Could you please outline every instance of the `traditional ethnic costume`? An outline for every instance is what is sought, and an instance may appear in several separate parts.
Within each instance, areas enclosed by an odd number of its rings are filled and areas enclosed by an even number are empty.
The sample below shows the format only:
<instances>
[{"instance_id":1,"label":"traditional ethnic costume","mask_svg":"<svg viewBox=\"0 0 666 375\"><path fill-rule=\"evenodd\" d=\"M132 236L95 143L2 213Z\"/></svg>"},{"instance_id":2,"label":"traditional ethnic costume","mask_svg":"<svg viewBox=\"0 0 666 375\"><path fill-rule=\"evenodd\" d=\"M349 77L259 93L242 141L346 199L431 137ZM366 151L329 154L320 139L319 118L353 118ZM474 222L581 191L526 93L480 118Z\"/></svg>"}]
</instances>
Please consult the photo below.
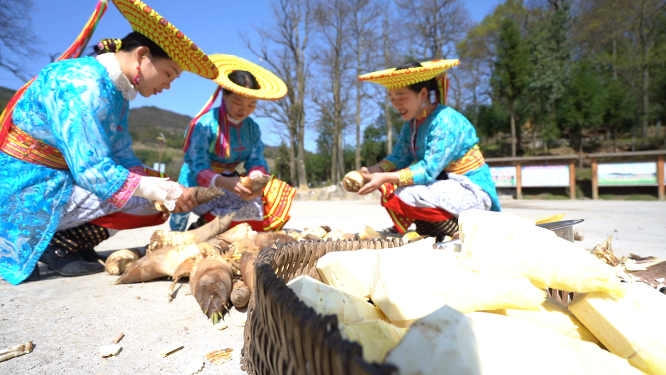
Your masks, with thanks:
<instances>
[{"instance_id":1,"label":"traditional ethnic costume","mask_svg":"<svg viewBox=\"0 0 666 375\"><path fill-rule=\"evenodd\" d=\"M37 262L48 247L53 258L79 257L73 253L91 249L109 236L109 229L125 229L159 224L167 219L145 199L133 195L143 176L159 174L146 168L133 154L127 122L130 100L136 96L136 90L121 70L113 53L79 59L107 5L107 1L100 1L93 15L77 40L62 57L42 70L39 75L19 90L0 117L0 180L4 182L0 194L0 276L12 284L19 284L35 271L38 279ZM211 79L217 76L217 69L202 51L171 24L142 2L134 0L113 0L117 7L130 22L134 30L154 41L182 68ZM89 273L97 272L91 267Z\"/></svg>"},{"instance_id":2,"label":"traditional ethnic costume","mask_svg":"<svg viewBox=\"0 0 666 375\"><path fill-rule=\"evenodd\" d=\"M279 100L287 94L287 87L277 76L260 66L238 57L227 55L210 55L210 59L215 63L221 73L215 81L219 86L202 110L191 122L185 135L184 155L184 164L181 170L179 181L183 186L214 186L214 181L217 176L237 176L236 167L242 162L248 176L254 173L269 174L269 169L263 154L264 146L258 124L249 117L237 123L226 114L224 99L218 108L210 110L222 88L242 96L264 100ZM284 182L272 177L264 189L262 196L249 201L244 200L234 193L229 191L212 201L196 207L193 212L200 216L198 226L211 221L217 216L235 212L232 227L241 223L248 223L255 231L273 231L281 229L290 218L289 214L295 190ZM255 90L236 85L228 77L234 70L244 70L250 72L258 81L260 89ZM184 214L173 214L170 221L172 230L179 231L185 230L189 219L189 213Z\"/></svg>"},{"instance_id":3,"label":"traditional ethnic costume","mask_svg":"<svg viewBox=\"0 0 666 375\"><path fill-rule=\"evenodd\" d=\"M438 60L422 63L423 67L417 67L401 70L389 69L360 76L359 79L379 83L390 89L396 89L437 78L439 90L433 94L439 105L420 122L413 119L404 124L391 154L377 164L386 172L399 171L399 184L385 184L380 188L382 206L386 208L398 232L404 234L413 222L419 234L435 236L441 240L446 235L452 235L458 230L457 217L463 211L473 209L501 211L495 186L478 144L479 139L473 126L463 115L446 105L446 96L448 85L445 70L458 64L459 60Z\"/></svg>"}]
</instances>

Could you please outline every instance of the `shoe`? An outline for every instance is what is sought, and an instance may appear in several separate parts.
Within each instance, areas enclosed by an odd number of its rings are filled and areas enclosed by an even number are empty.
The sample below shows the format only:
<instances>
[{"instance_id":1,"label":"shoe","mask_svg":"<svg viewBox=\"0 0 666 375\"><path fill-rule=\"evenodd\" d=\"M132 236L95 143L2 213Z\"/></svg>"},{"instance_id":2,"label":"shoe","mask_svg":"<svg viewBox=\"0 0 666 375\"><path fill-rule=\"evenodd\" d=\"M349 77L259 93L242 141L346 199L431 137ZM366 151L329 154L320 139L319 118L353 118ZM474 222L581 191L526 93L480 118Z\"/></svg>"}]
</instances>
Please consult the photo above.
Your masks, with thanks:
<instances>
[{"instance_id":1,"label":"shoe","mask_svg":"<svg viewBox=\"0 0 666 375\"><path fill-rule=\"evenodd\" d=\"M39 266L36 264L34 269L32 273L24 280L24 282L37 281L41 279L40 275Z\"/></svg>"},{"instance_id":2,"label":"shoe","mask_svg":"<svg viewBox=\"0 0 666 375\"><path fill-rule=\"evenodd\" d=\"M75 252L71 252L49 244L40 258L41 262L46 264L57 273L63 276L77 276L88 275L101 272L104 270L104 265L97 262L88 262L84 260Z\"/></svg>"},{"instance_id":3,"label":"shoe","mask_svg":"<svg viewBox=\"0 0 666 375\"><path fill-rule=\"evenodd\" d=\"M103 261L105 262L108 257L109 256L103 256L99 254L93 249L84 249L86 250L81 250L77 251L77 252L82 259L87 262L99 263L99 261Z\"/></svg>"},{"instance_id":4,"label":"shoe","mask_svg":"<svg viewBox=\"0 0 666 375\"><path fill-rule=\"evenodd\" d=\"M393 234L398 234L400 233L396 227L394 226L392 226L385 229L384 228L384 232L390 233Z\"/></svg>"}]
</instances>

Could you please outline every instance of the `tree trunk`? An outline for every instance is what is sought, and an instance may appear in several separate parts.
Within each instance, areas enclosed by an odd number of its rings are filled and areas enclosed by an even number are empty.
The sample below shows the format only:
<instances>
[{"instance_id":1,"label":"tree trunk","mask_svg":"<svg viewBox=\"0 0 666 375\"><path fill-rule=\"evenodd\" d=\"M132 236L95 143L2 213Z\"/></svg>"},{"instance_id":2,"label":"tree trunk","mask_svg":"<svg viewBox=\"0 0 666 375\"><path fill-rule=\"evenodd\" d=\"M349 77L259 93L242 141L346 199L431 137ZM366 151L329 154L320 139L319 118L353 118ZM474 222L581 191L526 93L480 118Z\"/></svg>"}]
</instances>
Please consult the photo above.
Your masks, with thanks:
<instances>
[{"instance_id":1,"label":"tree trunk","mask_svg":"<svg viewBox=\"0 0 666 375\"><path fill-rule=\"evenodd\" d=\"M614 152L617 152L617 128L614 127L613 130L613 136Z\"/></svg>"},{"instance_id":2,"label":"tree trunk","mask_svg":"<svg viewBox=\"0 0 666 375\"><path fill-rule=\"evenodd\" d=\"M339 180L338 177L339 176L337 168L338 162L338 152L337 141L338 141L335 130L332 132L334 133L332 139L332 146L331 151L332 149L331 160L331 183L335 183ZM335 129L335 124L334 127Z\"/></svg>"},{"instance_id":3,"label":"tree trunk","mask_svg":"<svg viewBox=\"0 0 666 375\"><path fill-rule=\"evenodd\" d=\"M298 158L297 162L298 174L298 187L301 189L308 189L305 161L304 136L305 132L304 128L305 128L304 114L301 114L300 125L299 123L298 145Z\"/></svg>"},{"instance_id":4,"label":"tree trunk","mask_svg":"<svg viewBox=\"0 0 666 375\"><path fill-rule=\"evenodd\" d=\"M355 165L355 170L360 170L361 166L361 101L362 97L361 90L361 83L357 78L356 83L356 142ZM357 42L357 49L356 53L357 61L357 76L361 74L361 60L363 41L360 35Z\"/></svg>"},{"instance_id":5,"label":"tree trunk","mask_svg":"<svg viewBox=\"0 0 666 375\"><path fill-rule=\"evenodd\" d=\"M297 176L295 149L297 141L296 134L292 130L291 126L289 131L290 135L288 151L289 162L290 172L290 184L296 185L298 181Z\"/></svg>"},{"instance_id":6,"label":"tree trunk","mask_svg":"<svg viewBox=\"0 0 666 375\"><path fill-rule=\"evenodd\" d=\"M579 137L579 148L578 146L579 152L579 168L582 168L583 166L583 140L582 129L579 129L578 135Z\"/></svg>"},{"instance_id":7,"label":"tree trunk","mask_svg":"<svg viewBox=\"0 0 666 375\"><path fill-rule=\"evenodd\" d=\"M510 115L511 133L511 138L512 136L511 143L512 157L516 157L516 127L515 120L514 105L514 101L510 99L509 104Z\"/></svg>"},{"instance_id":8,"label":"tree trunk","mask_svg":"<svg viewBox=\"0 0 666 375\"><path fill-rule=\"evenodd\" d=\"M649 117L648 119L649 101L649 73L648 66L646 63L643 67L643 81L642 94L643 114L642 119L641 134L642 138L647 138L648 134L648 125Z\"/></svg>"},{"instance_id":9,"label":"tree trunk","mask_svg":"<svg viewBox=\"0 0 666 375\"><path fill-rule=\"evenodd\" d=\"M385 120L387 128L387 153L389 156L392 152L392 147L393 143L392 138L393 129L391 121L390 110L390 98L388 94L386 96L385 109L384 107L385 115Z\"/></svg>"},{"instance_id":10,"label":"tree trunk","mask_svg":"<svg viewBox=\"0 0 666 375\"><path fill-rule=\"evenodd\" d=\"M343 133L341 129L340 130L338 134L338 148L339 146L338 153L338 177L335 182L341 181L346 169L345 167L344 160L344 144Z\"/></svg>"},{"instance_id":11,"label":"tree trunk","mask_svg":"<svg viewBox=\"0 0 666 375\"><path fill-rule=\"evenodd\" d=\"M358 170L361 168L361 107L361 96L360 81L357 80L357 87L356 110L356 141L355 164L355 169Z\"/></svg>"}]
</instances>

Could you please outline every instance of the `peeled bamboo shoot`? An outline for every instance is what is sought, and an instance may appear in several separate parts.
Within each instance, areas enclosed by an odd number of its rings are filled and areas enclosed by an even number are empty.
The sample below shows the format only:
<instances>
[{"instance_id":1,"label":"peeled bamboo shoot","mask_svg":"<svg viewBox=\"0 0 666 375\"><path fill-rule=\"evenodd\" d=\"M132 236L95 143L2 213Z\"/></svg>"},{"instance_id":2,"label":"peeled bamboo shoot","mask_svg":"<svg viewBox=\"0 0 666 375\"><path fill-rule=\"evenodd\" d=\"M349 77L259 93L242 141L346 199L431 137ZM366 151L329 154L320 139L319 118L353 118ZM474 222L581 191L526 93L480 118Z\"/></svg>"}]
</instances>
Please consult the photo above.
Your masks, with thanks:
<instances>
[{"instance_id":1,"label":"peeled bamboo shoot","mask_svg":"<svg viewBox=\"0 0 666 375\"><path fill-rule=\"evenodd\" d=\"M532 285L528 279L518 276L488 275L474 272L461 266L457 254L438 250L422 250L415 253L400 251L401 247L393 249L379 250L378 264L375 270L371 292L371 300L380 308L393 324L400 327L407 327L416 320L429 314L444 305L448 305L464 313L478 311L512 308L534 310L538 309L545 299L545 292ZM413 282L414 275L405 271L405 264L411 260L412 253L419 260L418 283Z\"/></svg>"},{"instance_id":2,"label":"peeled bamboo shoot","mask_svg":"<svg viewBox=\"0 0 666 375\"><path fill-rule=\"evenodd\" d=\"M501 315L505 315L511 317L527 322L535 324L572 338L576 338L599 345L599 341L573 314L563 307L563 305L548 296L542 305L540 306L538 311L533 311L513 309L498 310L493 312Z\"/></svg>"},{"instance_id":3,"label":"peeled bamboo shoot","mask_svg":"<svg viewBox=\"0 0 666 375\"><path fill-rule=\"evenodd\" d=\"M337 315L338 321L344 324L351 324L360 323L367 320L379 319L386 320L384 314L375 306L369 303L363 298L353 296L342 291L324 284L308 276L300 276L286 283L304 303L308 306L312 308L318 313L324 315Z\"/></svg>"},{"instance_id":4,"label":"peeled bamboo shoot","mask_svg":"<svg viewBox=\"0 0 666 375\"><path fill-rule=\"evenodd\" d=\"M634 283L626 296L620 298L601 292L589 293L585 295L578 295L568 306L570 310L601 342L611 352L627 360L635 367L649 374L656 375L666 374L666 325L663 319L663 314L666 309L666 297L658 291L643 283Z\"/></svg>"},{"instance_id":5,"label":"peeled bamboo shoot","mask_svg":"<svg viewBox=\"0 0 666 375\"><path fill-rule=\"evenodd\" d=\"M331 252L325 255L318 260L316 267L321 278L324 283L353 295L366 298L370 297L370 291L375 268L377 263L378 251L374 250L359 250L347 252L348 251Z\"/></svg>"},{"instance_id":6,"label":"peeled bamboo shoot","mask_svg":"<svg viewBox=\"0 0 666 375\"><path fill-rule=\"evenodd\" d=\"M350 325L340 324L341 328L341 336L345 339L350 341L359 343L363 349L363 359L367 362L383 363L387 353L397 345L407 332L407 329L394 326L382 320L372 320Z\"/></svg>"},{"instance_id":7,"label":"peeled bamboo shoot","mask_svg":"<svg viewBox=\"0 0 666 375\"><path fill-rule=\"evenodd\" d=\"M462 253L472 255L474 259L467 259L463 265L479 272L490 273L516 273L528 278L539 288L552 288L567 291L584 293L598 291L604 291L620 296L627 293L626 283L623 285L614 268L598 260L594 255L572 243L556 236L554 232L535 226L534 222L519 218L512 214L505 213L470 210L462 213L459 219L462 235Z\"/></svg>"},{"instance_id":8,"label":"peeled bamboo shoot","mask_svg":"<svg viewBox=\"0 0 666 375\"><path fill-rule=\"evenodd\" d=\"M503 374L522 375L559 375L564 373L575 375L619 375L642 374L625 360L606 351L591 343L567 337L530 323L504 316L479 312L472 313L466 316L448 306L443 307L414 323L400 343L387 356L385 362L397 366L401 375L497 375ZM548 358L555 358L563 360L557 366L547 363Z\"/></svg>"}]
</instances>

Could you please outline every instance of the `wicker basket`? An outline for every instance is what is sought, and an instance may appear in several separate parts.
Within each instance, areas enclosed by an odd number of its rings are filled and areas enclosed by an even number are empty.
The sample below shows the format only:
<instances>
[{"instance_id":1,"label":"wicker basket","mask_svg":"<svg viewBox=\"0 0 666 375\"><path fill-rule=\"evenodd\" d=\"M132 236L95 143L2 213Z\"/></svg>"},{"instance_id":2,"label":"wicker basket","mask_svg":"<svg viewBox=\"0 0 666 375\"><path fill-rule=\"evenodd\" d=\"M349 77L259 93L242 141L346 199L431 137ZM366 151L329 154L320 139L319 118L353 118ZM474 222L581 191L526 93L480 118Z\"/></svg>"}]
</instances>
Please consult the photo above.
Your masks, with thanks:
<instances>
[{"instance_id":1,"label":"wicker basket","mask_svg":"<svg viewBox=\"0 0 666 375\"><path fill-rule=\"evenodd\" d=\"M402 241L398 239L376 240L354 240L340 241L310 241L284 244L263 249L259 255L255 264L255 284L254 293L248 308L241 362L243 370L255 375L312 374L377 374L396 374L396 368L390 365L368 364L362 359L362 348L357 344L343 339L338 329L338 321L335 315L321 316L304 304L286 284L297 276L307 275L321 281L316 266L318 259L329 252L338 251L350 251L360 249L378 249L402 246Z\"/></svg>"},{"instance_id":2,"label":"wicker basket","mask_svg":"<svg viewBox=\"0 0 666 375\"><path fill-rule=\"evenodd\" d=\"M317 280L322 281L316 269L317 261L325 254L335 251L351 251L361 249L378 249L402 246L402 240L393 239L329 241L310 241L276 245L264 249L259 255L255 264L255 289L248 308L241 362L243 370L255 375L274 374L278 375L289 374L392 374L398 371L391 365L368 364L363 359L361 346L341 338L336 315L321 316L304 304L286 284L298 276L307 275ZM548 288L547 293L556 300L566 306L576 294Z\"/></svg>"}]
</instances>

